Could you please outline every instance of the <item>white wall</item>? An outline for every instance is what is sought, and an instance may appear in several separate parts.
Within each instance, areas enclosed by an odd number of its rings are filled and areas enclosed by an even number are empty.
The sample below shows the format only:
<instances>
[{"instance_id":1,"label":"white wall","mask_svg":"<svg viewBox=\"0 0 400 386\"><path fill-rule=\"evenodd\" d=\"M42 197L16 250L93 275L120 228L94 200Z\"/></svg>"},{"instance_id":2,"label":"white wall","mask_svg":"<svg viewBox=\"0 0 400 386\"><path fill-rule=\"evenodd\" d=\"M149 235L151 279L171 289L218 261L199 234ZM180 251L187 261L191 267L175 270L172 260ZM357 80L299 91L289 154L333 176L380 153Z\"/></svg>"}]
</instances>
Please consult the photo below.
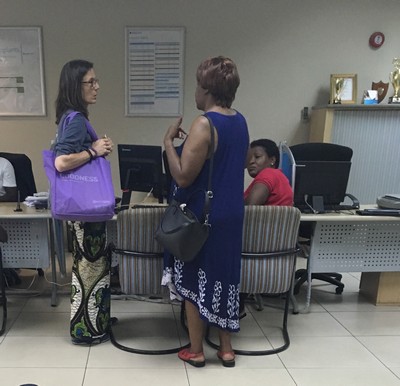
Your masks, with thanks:
<instances>
[{"instance_id":1,"label":"white wall","mask_svg":"<svg viewBox=\"0 0 400 386\"><path fill-rule=\"evenodd\" d=\"M54 101L56 97L59 72L66 61L77 58L94 61L96 73L101 80L101 92L96 106L92 106L90 112L91 121L99 134L107 133L117 143L162 144L163 134L171 118L137 118L124 116L125 65L124 26L185 26L185 69L184 126L188 128L192 119L199 113L194 107L195 71L198 64L206 56L222 54L236 60L241 78L241 83L234 106L247 117L252 139L267 137L276 141L285 140L292 144L307 140L309 123L300 121L302 107L326 104L329 98L329 77L331 73L358 73L358 101L361 101L362 90L370 88L372 81L388 81L388 75L392 68L392 58L400 55L400 1L393 0L200 0L1 0L0 26L42 26L43 36L46 99L48 113L46 117L0 117L0 151L25 153L32 159L38 190L47 190L47 184L41 163L41 150L48 147L55 134ZM376 31L382 31L386 37L385 45L376 51L368 47L369 36ZM116 192L120 189L116 152L111 156ZM394 93L390 85L389 96Z\"/></svg>"}]
</instances>

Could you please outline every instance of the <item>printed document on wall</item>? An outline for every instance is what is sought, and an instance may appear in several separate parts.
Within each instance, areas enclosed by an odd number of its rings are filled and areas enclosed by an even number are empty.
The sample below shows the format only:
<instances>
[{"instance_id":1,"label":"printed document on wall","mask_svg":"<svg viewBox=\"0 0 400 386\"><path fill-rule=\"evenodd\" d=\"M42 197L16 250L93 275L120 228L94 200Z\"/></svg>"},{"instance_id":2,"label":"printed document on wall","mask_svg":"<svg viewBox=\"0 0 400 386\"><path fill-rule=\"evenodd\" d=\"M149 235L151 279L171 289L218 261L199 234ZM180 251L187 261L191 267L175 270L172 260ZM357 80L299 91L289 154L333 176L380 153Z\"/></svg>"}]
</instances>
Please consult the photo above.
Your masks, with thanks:
<instances>
[{"instance_id":1,"label":"printed document on wall","mask_svg":"<svg viewBox=\"0 0 400 386\"><path fill-rule=\"evenodd\" d=\"M177 116L183 114L184 36L184 27L170 28L150 28L126 27L126 115L131 116Z\"/></svg>"}]
</instances>

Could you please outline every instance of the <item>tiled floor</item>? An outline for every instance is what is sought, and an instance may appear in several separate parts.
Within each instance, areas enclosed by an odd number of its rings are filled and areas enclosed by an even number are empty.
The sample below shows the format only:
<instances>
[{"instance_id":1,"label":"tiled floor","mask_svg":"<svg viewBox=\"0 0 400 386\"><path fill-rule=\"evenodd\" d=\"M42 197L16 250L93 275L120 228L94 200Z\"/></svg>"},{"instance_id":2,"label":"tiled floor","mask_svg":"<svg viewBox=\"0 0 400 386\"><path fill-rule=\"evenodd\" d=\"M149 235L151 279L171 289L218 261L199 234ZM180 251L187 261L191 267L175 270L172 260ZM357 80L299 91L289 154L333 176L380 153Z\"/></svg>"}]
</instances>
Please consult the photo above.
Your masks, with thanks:
<instances>
[{"instance_id":1,"label":"tiled floor","mask_svg":"<svg viewBox=\"0 0 400 386\"><path fill-rule=\"evenodd\" d=\"M73 346L69 338L69 312L68 285L60 288L59 306L50 307L50 293L47 289L39 295L19 290L8 290L8 325L6 333L0 339L0 385L5 386L18 386L24 384L35 384L41 386L118 386L133 385L214 386L286 385L317 386L332 385L339 386L400 385L400 307L377 307L369 303L358 294L359 274L344 274L345 289L343 295L335 295L333 286L313 283L313 300L310 313L290 315L288 324L291 344L287 350L277 355L263 356L238 356L234 369L223 368L216 358L215 350L205 345L207 364L205 368L194 368L181 362L175 354L156 356L133 354L116 348L109 342L91 347ZM112 299L112 315L120 318L114 332L121 343L140 348L170 348L187 343L187 337L180 325L178 306L148 301L117 299ZM282 343L277 326L281 321L281 311L277 308L267 307L262 311L256 311L251 304L247 304L247 317L242 320L240 333L234 337L235 347L246 349L262 349ZM43 277L37 277L31 288L48 287ZM297 296L300 303L304 303L304 290ZM32 276L32 271L21 273L30 277L23 282L28 282ZM264 299L275 304L280 299Z\"/></svg>"}]
</instances>

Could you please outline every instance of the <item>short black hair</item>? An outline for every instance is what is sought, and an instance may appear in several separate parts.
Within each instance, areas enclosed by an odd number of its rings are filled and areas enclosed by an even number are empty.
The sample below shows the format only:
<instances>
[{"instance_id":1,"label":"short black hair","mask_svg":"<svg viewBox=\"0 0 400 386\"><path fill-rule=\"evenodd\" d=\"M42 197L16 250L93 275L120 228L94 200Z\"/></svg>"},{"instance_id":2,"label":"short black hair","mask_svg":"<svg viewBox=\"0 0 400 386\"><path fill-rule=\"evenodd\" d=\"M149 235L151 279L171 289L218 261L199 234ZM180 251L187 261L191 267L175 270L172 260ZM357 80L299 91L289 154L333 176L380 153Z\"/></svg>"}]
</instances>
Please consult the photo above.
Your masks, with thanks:
<instances>
[{"instance_id":1,"label":"short black hair","mask_svg":"<svg viewBox=\"0 0 400 386\"><path fill-rule=\"evenodd\" d=\"M270 158L274 156L276 160L274 166L276 168L278 168L280 161L280 154L279 149L275 142L271 140L267 139L259 139L251 142L250 147L251 148L258 147L262 147Z\"/></svg>"}]
</instances>

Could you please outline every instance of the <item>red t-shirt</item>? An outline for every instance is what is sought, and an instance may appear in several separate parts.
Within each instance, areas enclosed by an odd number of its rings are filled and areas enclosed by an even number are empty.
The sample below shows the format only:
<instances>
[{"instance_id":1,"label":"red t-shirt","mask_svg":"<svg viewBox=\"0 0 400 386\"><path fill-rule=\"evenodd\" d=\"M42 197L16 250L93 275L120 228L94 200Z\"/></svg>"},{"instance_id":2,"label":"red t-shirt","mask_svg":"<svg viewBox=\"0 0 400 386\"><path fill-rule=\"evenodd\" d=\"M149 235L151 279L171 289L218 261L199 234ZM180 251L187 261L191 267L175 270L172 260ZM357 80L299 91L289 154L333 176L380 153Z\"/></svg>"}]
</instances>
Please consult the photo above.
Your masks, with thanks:
<instances>
[{"instance_id":1,"label":"red t-shirt","mask_svg":"<svg viewBox=\"0 0 400 386\"><path fill-rule=\"evenodd\" d=\"M270 168L265 168L255 177L249 186L246 190L244 194L244 198L246 199L255 184L261 183L265 185L269 191L269 195L266 202L262 205L289 206L293 206L293 192L288 179L282 172L280 169Z\"/></svg>"}]
</instances>

